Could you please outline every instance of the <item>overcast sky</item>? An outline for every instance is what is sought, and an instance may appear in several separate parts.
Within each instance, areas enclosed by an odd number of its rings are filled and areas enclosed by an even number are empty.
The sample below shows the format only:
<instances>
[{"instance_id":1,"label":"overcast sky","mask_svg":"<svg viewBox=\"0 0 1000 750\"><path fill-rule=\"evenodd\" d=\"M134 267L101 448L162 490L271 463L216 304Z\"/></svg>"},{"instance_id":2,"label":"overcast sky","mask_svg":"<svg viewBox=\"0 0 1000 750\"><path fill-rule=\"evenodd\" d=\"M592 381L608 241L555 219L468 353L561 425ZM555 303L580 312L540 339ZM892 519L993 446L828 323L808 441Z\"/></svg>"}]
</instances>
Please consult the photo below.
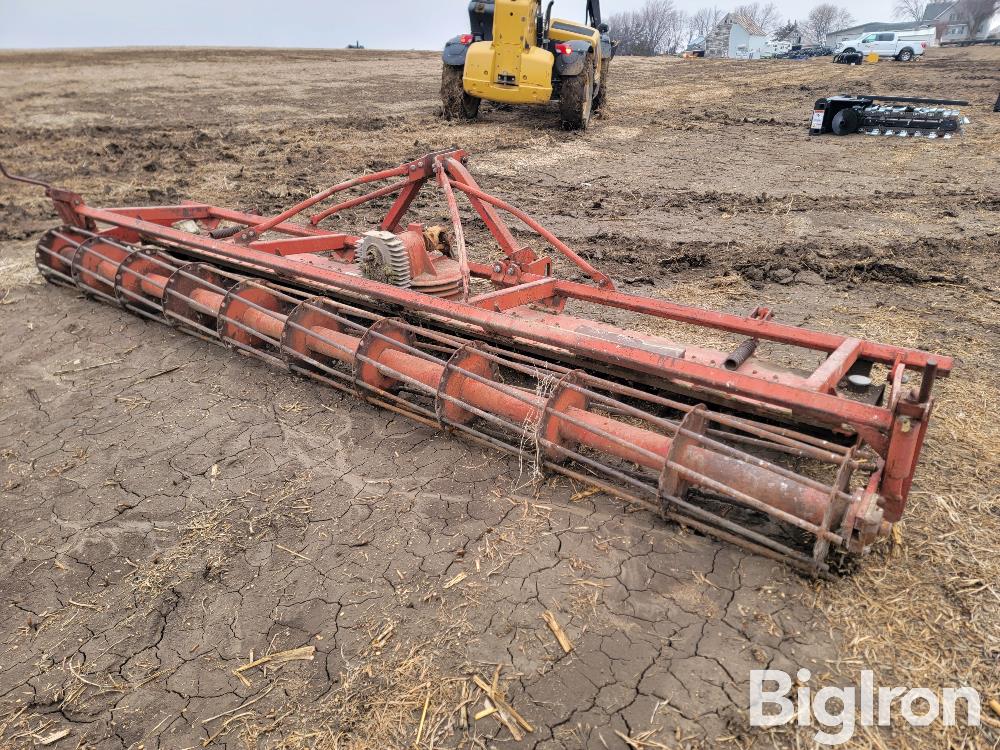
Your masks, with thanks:
<instances>
[{"instance_id":1,"label":"overcast sky","mask_svg":"<svg viewBox=\"0 0 1000 750\"><path fill-rule=\"evenodd\" d=\"M314 48L343 47L356 40L370 48L399 49L438 49L448 37L468 29L467 0L328 0L319 3L302 0L158 0L0 0L0 48L96 47L162 45L304 47ZM842 0L841 4L859 21L891 21L892 0ZM803 18L815 3L810 0L774 0L785 17ZM560 17L583 20L585 0L557 0L554 13ZM674 0L678 8L690 12L709 4L728 10L740 0L708 2L697 0ZM604 17L623 9L641 5L643 0L602 0Z\"/></svg>"}]
</instances>

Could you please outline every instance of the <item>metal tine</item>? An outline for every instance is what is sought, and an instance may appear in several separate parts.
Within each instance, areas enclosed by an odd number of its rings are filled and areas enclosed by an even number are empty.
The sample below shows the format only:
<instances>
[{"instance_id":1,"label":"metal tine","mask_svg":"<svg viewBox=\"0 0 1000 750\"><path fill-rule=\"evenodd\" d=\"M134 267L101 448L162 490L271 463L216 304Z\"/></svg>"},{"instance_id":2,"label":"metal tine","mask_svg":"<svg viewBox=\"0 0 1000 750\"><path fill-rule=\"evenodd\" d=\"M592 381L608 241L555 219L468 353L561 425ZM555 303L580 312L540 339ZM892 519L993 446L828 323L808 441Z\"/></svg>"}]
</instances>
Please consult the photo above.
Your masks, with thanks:
<instances>
[{"instance_id":1,"label":"metal tine","mask_svg":"<svg viewBox=\"0 0 1000 750\"><path fill-rule=\"evenodd\" d=\"M801 449L773 442L768 440L726 431L715 428L706 429L705 434L734 443L747 445L766 450L782 453L800 458L807 458L818 460L837 465L842 464L843 459L835 453L829 459L809 453Z\"/></svg>"},{"instance_id":2,"label":"metal tine","mask_svg":"<svg viewBox=\"0 0 1000 750\"><path fill-rule=\"evenodd\" d=\"M307 296L303 299L296 299L292 297L287 297L288 301L293 301L300 305L325 315L329 318L359 332L368 332L368 327L341 316L313 303L314 296ZM324 296L322 299L341 310L357 316L368 318L374 322L385 317L343 304ZM337 346L340 351L349 352L346 348L335 344L327 339L320 339L327 343ZM308 333L310 329L294 326L299 330ZM262 287L270 291L272 287L268 286Z\"/></svg>"},{"instance_id":3,"label":"metal tine","mask_svg":"<svg viewBox=\"0 0 1000 750\"><path fill-rule=\"evenodd\" d=\"M68 262L60 253L49 248L43 247L40 245L36 247L36 250L44 253L51 257L52 256L58 258L64 262ZM74 250L79 248L82 243L73 243L71 246Z\"/></svg>"},{"instance_id":4,"label":"metal tine","mask_svg":"<svg viewBox=\"0 0 1000 750\"><path fill-rule=\"evenodd\" d=\"M133 313L159 323L163 323L167 322L162 316L137 307L137 306L129 304L123 304L122 307L127 310ZM162 313L162 308L160 308L160 312Z\"/></svg>"},{"instance_id":5,"label":"metal tine","mask_svg":"<svg viewBox=\"0 0 1000 750\"><path fill-rule=\"evenodd\" d=\"M315 330L304 326L296 322L286 320L285 325L289 326L345 354L354 356L354 351L331 339L315 332ZM332 320L341 323L356 327L360 330L367 331L365 327L341 317L313 304L307 300L300 304L310 309L325 315ZM295 355L300 354L294 350L282 347L282 350Z\"/></svg>"},{"instance_id":6,"label":"metal tine","mask_svg":"<svg viewBox=\"0 0 1000 750\"><path fill-rule=\"evenodd\" d=\"M50 275L60 279L70 285L76 286L76 281L70 276L68 276L62 272L55 269L50 266L47 266L47 270L41 273ZM62 256L58 253L47 248L43 248L39 246L35 250L45 253L50 256L55 256L63 260Z\"/></svg>"},{"instance_id":7,"label":"metal tine","mask_svg":"<svg viewBox=\"0 0 1000 750\"><path fill-rule=\"evenodd\" d=\"M822 562L817 564L812 558L753 531L684 501L679 501L680 507L705 518L703 522L683 512L665 510L653 502L644 500L620 489L595 476L587 476L549 460L543 460L542 465L546 468L575 480L597 486L612 497L616 497L637 507L669 517L677 523L690 526L704 533L742 546L749 551L789 564L805 573L828 577L829 566ZM521 452L520 448L474 430L465 425L451 424L457 429L463 432L472 440L484 442L490 446L516 455ZM651 488L641 486L642 492L653 493Z\"/></svg>"},{"instance_id":8,"label":"metal tine","mask_svg":"<svg viewBox=\"0 0 1000 750\"><path fill-rule=\"evenodd\" d=\"M162 302L148 299L115 283L116 291L134 300L154 308L162 314L164 310ZM179 265L173 266L151 253L140 248L135 251L144 259L152 263L156 264L169 271L171 275L179 269ZM121 272L141 280L151 280L148 275L141 273L130 267L119 264ZM157 319L147 312L127 304L121 305L129 310L150 318Z\"/></svg>"},{"instance_id":9,"label":"metal tine","mask_svg":"<svg viewBox=\"0 0 1000 750\"><path fill-rule=\"evenodd\" d=\"M73 282L75 286L86 294L108 302L116 306L121 306L117 299L105 293L88 286L81 281L73 277ZM70 262L70 267L75 271L91 274L100 278L106 280L104 276L99 276L99 274L88 271L76 263L76 252ZM94 254L104 260L109 260L107 257L95 252ZM76 248L78 252L82 244ZM114 286L113 279L110 285Z\"/></svg>"},{"instance_id":10,"label":"metal tine","mask_svg":"<svg viewBox=\"0 0 1000 750\"><path fill-rule=\"evenodd\" d=\"M247 285L255 288L270 292L276 297L289 303L300 304L308 300L310 295L293 289L257 279L253 277L247 277L243 280Z\"/></svg>"},{"instance_id":11,"label":"metal tine","mask_svg":"<svg viewBox=\"0 0 1000 750\"><path fill-rule=\"evenodd\" d=\"M193 328L207 335L207 340L214 342L221 341L216 331L196 322L172 312L166 309L164 313L165 318L172 320L184 327ZM184 299L188 299L181 295L176 295Z\"/></svg>"},{"instance_id":12,"label":"metal tine","mask_svg":"<svg viewBox=\"0 0 1000 750\"><path fill-rule=\"evenodd\" d=\"M412 418L423 421L417 415L422 415L428 422L432 422L435 416L432 412L402 398L396 395L365 383L360 383L365 389L396 402L399 406L393 405L377 399L365 397L369 401L398 413L406 414ZM355 381L352 376L326 367L317 361L313 363L321 367L342 380L349 382L350 386L327 377L318 373L294 366L290 367L292 371L330 386L342 393L353 396L358 395Z\"/></svg>"},{"instance_id":13,"label":"metal tine","mask_svg":"<svg viewBox=\"0 0 1000 750\"><path fill-rule=\"evenodd\" d=\"M107 278L96 271L90 271L76 265L76 252L70 262L71 267L99 278L112 287L115 287L115 280ZM115 260L100 252L92 246L88 246L85 250L101 260L114 264L120 264L120 261ZM133 252L129 246L110 240L104 240L117 246L122 250L126 251L130 254ZM77 251L87 243L86 242L77 245Z\"/></svg>"},{"instance_id":14,"label":"metal tine","mask_svg":"<svg viewBox=\"0 0 1000 750\"><path fill-rule=\"evenodd\" d=\"M203 286L224 296L228 295L229 290L218 286L187 271L183 265L174 272L182 277L196 282ZM165 289L165 294L169 294L175 298L185 300L190 308L198 312L201 306L193 298L171 289ZM212 270L218 272L224 276L237 280L237 283L246 279L224 271L220 271L213 266ZM202 331L209 331L208 328L192 322L188 319L175 315L169 315L165 313L169 317L182 320L193 325L197 325ZM209 310L202 314L214 314L217 319L218 315ZM212 332L213 338L219 338L218 332Z\"/></svg>"},{"instance_id":15,"label":"metal tine","mask_svg":"<svg viewBox=\"0 0 1000 750\"><path fill-rule=\"evenodd\" d=\"M77 288L85 294L97 298L117 307L122 307L121 303L115 298L102 292L80 284L76 284Z\"/></svg>"},{"instance_id":16,"label":"metal tine","mask_svg":"<svg viewBox=\"0 0 1000 750\"><path fill-rule=\"evenodd\" d=\"M374 321L386 316L351 306L327 296L321 295L324 302L330 305L355 316L365 318ZM320 310L312 304L312 300L320 295L307 295L299 304L305 304L309 303L310 308ZM282 287L275 287L281 289L286 289L293 292L298 291ZM328 309L321 311L329 313ZM358 325L353 323L351 325Z\"/></svg>"},{"instance_id":17,"label":"metal tine","mask_svg":"<svg viewBox=\"0 0 1000 750\"><path fill-rule=\"evenodd\" d=\"M751 496L727 486L700 473L675 462L671 461L667 464L674 470L691 481L732 498L748 506L791 524L843 546L844 542L842 537L796 516L759 500Z\"/></svg>"},{"instance_id":18,"label":"metal tine","mask_svg":"<svg viewBox=\"0 0 1000 750\"><path fill-rule=\"evenodd\" d=\"M288 363L284 361L280 358L250 346L232 340L222 339L225 343L262 360L270 363L279 369L284 370L290 369Z\"/></svg>"},{"instance_id":19,"label":"metal tine","mask_svg":"<svg viewBox=\"0 0 1000 750\"><path fill-rule=\"evenodd\" d=\"M60 228L52 231L52 235L61 239L77 247L82 243L62 233L62 228ZM89 231L82 228L74 227L68 229L84 235L89 239L100 235Z\"/></svg>"},{"instance_id":20,"label":"metal tine","mask_svg":"<svg viewBox=\"0 0 1000 750\"><path fill-rule=\"evenodd\" d=\"M172 289L165 289L163 293L177 299L183 300L192 311L202 314L209 314L212 312L206 308L202 311L203 306L191 297ZM187 319L165 310L165 317L173 317L185 320Z\"/></svg>"},{"instance_id":21,"label":"metal tine","mask_svg":"<svg viewBox=\"0 0 1000 750\"><path fill-rule=\"evenodd\" d=\"M192 328L207 334L210 341L219 341L220 337L216 330L207 327L197 322L164 308L164 318L175 321L184 326ZM197 311L197 303L194 299L175 290L165 289L165 294L169 294L174 297L185 301L191 309ZM193 278L198 281L198 276ZM191 277L187 273L186 276Z\"/></svg>"},{"instance_id":22,"label":"metal tine","mask_svg":"<svg viewBox=\"0 0 1000 750\"><path fill-rule=\"evenodd\" d=\"M184 278L197 282L202 286L210 290L218 293L224 296L228 294L229 289L219 286L185 270L185 266L182 266L176 270L177 274ZM215 267L211 267L213 272L217 272L221 275L236 280L237 282L245 280L246 277L239 277L235 275L224 272L220 272Z\"/></svg>"},{"instance_id":23,"label":"metal tine","mask_svg":"<svg viewBox=\"0 0 1000 750\"><path fill-rule=\"evenodd\" d=\"M151 281L151 277L132 268L124 265L119 268L123 275L129 275L140 280ZM116 285L116 288L122 293L131 295L133 298L137 297L142 300L153 306L162 307L160 303L148 299L126 289L120 287ZM173 267L171 271L176 271L178 267Z\"/></svg>"},{"instance_id":24,"label":"metal tine","mask_svg":"<svg viewBox=\"0 0 1000 750\"><path fill-rule=\"evenodd\" d=\"M291 326L293 329L298 330L313 338L346 354L354 354L351 350L343 345L317 333L313 330L295 322L287 321L286 325ZM282 346L282 350L292 354L298 355L299 353L294 350Z\"/></svg>"},{"instance_id":25,"label":"metal tine","mask_svg":"<svg viewBox=\"0 0 1000 750\"><path fill-rule=\"evenodd\" d=\"M587 425L587 424L564 412L557 412L547 405L543 409L544 412L557 415L559 419L563 419L578 427L608 440L620 446L634 450L655 460L663 459L663 456L640 446L629 443L623 439L596 427Z\"/></svg>"},{"instance_id":26,"label":"metal tine","mask_svg":"<svg viewBox=\"0 0 1000 750\"><path fill-rule=\"evenodd\" d=\"M305 355L299 355L297 358L318 368L329 374L344 380L353 382L353 376L330 367L319 361ZM294 371L311 376L316 373L292 364L288 367ZM282 350L291 352L290 350Z\"/></svg>"},{"instance_id":27,"label":"metal tine","mask_svg":"<svg viewBox=\"0 0 1000 750\"><path fill-rule=\"evenodd\" d=\"M706 416L717 423L743 430L753 435L755 431L767 433L801 444L803 448L819 448L832 452L847 451L842 446L792 430L775 426L762 424L708 410ZM598 383L621 394L646 400L646 401L687 412L691 411L692 406L654 394L650 394L630 387L605 381L588 374L583 379Z\"/></svg>"},{"instance_id":28,"label":"metal tine","mask_svg":"<svg viewBox=\"0 0 1000 750\"><path fill-rule=\"evenodd\" d=\"M218 315L217 318L233 324L242 330L266 341L274 346L279 346L279 342L251 327L226 315ZM287 322L288 314L275 311L246 299L239 298L241 303L249 307L265 314L273 319L283 323ZM266 286L252 281L248 286L267 291L271 291ZM227 292L227 297L228 295L232 292Z\"/></svg>"},{"instance_id":29,"label":"metal tine","mask_svg":"<svg viewBox=\"0 0 1000 750\"><path fill-rule=\"evenodd\" d=\"M740 418L709 411L705 415L717 423L754 433L765 433L781 436L785 440L777 442L787 445L789 440L806 445L788 447L801 447L806 450L815 447L834 453L846 453L847 449L834 443L795 431L783 428L751 422ZM581 371L582 379L600 388L685 412L689 412L694 406L602 379ZM479 351L508 356L535 364L563 374L570 372L570 368L552 364L515 352L510 352L485 344ZM814 455L819 460L826 460L832 463L840 463L839 459L832 457L827 458L820 455ZM446 338L455 341L461 341L441 333L438 338ZM498 359L493 361L504 364L503 360Z\"/></svg>"},{"instance_id":30,"label":"metal tine","mask_svg":"<svg viewBox=\"0 0 1000 750\"><path fill-rule=\"evenodd\" d=\"M579 386L573 383L567 383L567 387L589 397L594 398L623 411L627 414L664 428L670 434L676 434L679 427L679 422L661 418L604 396ZM782 450L791 451L798 455L810 457L836 464L843 463L843 458L827 452L825 456L818 450L800 446L786 446L779 443L774 446L774 450ZM716 416L723 417L712 412L706 412L707 418L714 421ZM727 433L717 430L711 430L715 435L729 437ZM740 427L752 433L753 431L750 425ZM756 441L760 443L765 443L765 441ZM766 433L765 429L760 431Z\"/></svg>"},{"instance_id":31,"label":"metal tine","mask_svg":"<svg viewBox=\"0 0 1000 750\"><path fill-rule=\"evenodd\" d=\"M364 355L356 355L358 359L374 366L383 374L411 385L418 390L436 398L439 396L447 401L456 405L490 422L499 426L512 429L516 432L520 432L524 426L499 416L482 410L455 397L431 387L411 377Z\"/></svg>"},{"instance_id":32,"label":"metal tine","mask_svg":"<svg viewBox=\"0 0 1000 750\"><path fill-rule=\"evenodd\" d=\"M184 262L169 256L176 265L172 265L152 252L139 246L136 251L141 253L145 259L166 269L173 273L184 265Z\"/></svg>"}]
</instances>

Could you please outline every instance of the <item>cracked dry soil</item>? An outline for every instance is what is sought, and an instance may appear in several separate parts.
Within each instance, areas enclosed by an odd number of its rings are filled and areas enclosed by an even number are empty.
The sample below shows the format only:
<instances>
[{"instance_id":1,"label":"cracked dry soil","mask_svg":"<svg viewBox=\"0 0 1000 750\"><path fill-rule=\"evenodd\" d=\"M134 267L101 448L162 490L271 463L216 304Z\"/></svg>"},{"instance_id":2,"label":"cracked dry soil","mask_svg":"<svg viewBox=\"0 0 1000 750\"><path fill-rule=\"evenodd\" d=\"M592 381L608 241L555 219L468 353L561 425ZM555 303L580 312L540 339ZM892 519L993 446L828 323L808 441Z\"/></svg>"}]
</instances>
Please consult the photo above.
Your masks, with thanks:
<instances>
[{"instance_id":1,"label":"cracked dry soil","mask_svg":"<svg viewBox=\"0 0 1000 750\"><path fill-rule=\"evenodd\" d=\"M866 561L856 578L819 588L776 564L621 508L615 500L558 479L531 486L529 468L229 352L41 282L31 263L35 238L56 222L38 191L0 182L0 487L0 746L13 748L474 747L600 748L770 745L746 727L747 683L753 667L845 674L874 656L824 607L894 562L885 550ZM0 54L0 154L13 167L80 191L95 204L138 204L197 199L269 213L344 177L457 143L473 152L472 169L488 190L513 199L639 292L742 312L764 302L784 320L961 354L967 377L996 393L984 363L997 337L996 151L1000 122L986 113L999 81L995 51L937 51L911 67L620 59L607 113L584 135L557 131L554 110L485 111L480 124L450 125L436 116L438 57L429 53L201 50ZM883 143L876 139L807 139L804 126L814 98L846 88L967 97L977 106L969 135L960 143ZM533 731L489 714L472 675L494 684ZM551 610L574 646L566 655L541 617ZM945 392L941 420L960 412L962 391ZM917 476L917 499L942 491L936 479ZM374 224L378 207L355 212L346 227ZM969 476L980 473L974 435L966 437ZM443 206L428 195L416 207L444 219ZM968 602L969 623L985 616L977 601ZM967 672L987 688L996 672ZM929 500L912 509L918 531ZM944 428L931 432L931 461Z\"/></svg>"}]
</instances>

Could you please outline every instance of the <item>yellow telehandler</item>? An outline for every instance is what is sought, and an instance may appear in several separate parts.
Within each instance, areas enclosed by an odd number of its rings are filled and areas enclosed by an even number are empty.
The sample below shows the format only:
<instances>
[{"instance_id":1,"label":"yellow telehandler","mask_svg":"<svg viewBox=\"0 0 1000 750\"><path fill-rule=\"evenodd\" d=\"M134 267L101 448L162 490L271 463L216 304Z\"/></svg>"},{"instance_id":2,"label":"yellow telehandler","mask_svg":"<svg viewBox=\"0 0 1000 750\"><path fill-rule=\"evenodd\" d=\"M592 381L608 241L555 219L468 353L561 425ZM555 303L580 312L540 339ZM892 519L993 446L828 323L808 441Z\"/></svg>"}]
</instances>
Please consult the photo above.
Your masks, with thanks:
<instances>
[{"instance_id":1,"label":"yellow telehandler","mask_svg":"<svg viewBox=\"0 0 1000 750\"><path fill-rule=\"evenodd\" d=\"M450 119L476 119L482 99L505 104L540 104L558 99L562 125L568 129L586 129L594 112L604 103L609 66L615 50L607 27L601 20L600 0L586 0L586 20L584 24L550 17L555 0L550 0L543 15L541 0L473 0L469 4L471 31L448 40L443 53L442 98L444 116Z\"/></svg>"}]
</instances>

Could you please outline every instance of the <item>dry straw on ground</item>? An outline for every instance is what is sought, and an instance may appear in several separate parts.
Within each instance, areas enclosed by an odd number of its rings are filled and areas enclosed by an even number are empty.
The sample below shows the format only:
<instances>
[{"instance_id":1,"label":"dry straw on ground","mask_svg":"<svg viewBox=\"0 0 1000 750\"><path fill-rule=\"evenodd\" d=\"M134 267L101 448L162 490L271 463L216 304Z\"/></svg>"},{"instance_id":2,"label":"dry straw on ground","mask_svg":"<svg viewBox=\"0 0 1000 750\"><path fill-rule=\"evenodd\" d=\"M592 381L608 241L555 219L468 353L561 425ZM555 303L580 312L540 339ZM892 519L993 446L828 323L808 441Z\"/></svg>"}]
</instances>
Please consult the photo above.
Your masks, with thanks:
<instances>
[{"instance_id":1,"label":"dry straw on ground","mask_svg":"<svg viewBox=\"0 0 1000 750\"><path fill-rule=\"evenodd\" d=\"M995 747L1000 740L1000 717L988 704L1000 696L1000 564L1000 426L996 406L1000 401L1000 381L992 375L995 344L986 337L954 337L941 347L958 358L954 376L939 383L934 417L907 513L898 533L852 575L816 591L816 600L844 645L842 661L830 665L836 675L831 684L855 684L860 669L874 669L876 684L928 687L936 691L944 687L968 684L983 695L983 728L945 728L939 722L927 729L867 730L856 735L851 746L860 748ZM853 310L859 334L917 346L918 340L906 341L908 332L916 338L926 325L896 310L881 307L861 314ZM942 289L943 301L973 323L998 313L998 301L965 291Z\"/></svg>"}]
</instances>

